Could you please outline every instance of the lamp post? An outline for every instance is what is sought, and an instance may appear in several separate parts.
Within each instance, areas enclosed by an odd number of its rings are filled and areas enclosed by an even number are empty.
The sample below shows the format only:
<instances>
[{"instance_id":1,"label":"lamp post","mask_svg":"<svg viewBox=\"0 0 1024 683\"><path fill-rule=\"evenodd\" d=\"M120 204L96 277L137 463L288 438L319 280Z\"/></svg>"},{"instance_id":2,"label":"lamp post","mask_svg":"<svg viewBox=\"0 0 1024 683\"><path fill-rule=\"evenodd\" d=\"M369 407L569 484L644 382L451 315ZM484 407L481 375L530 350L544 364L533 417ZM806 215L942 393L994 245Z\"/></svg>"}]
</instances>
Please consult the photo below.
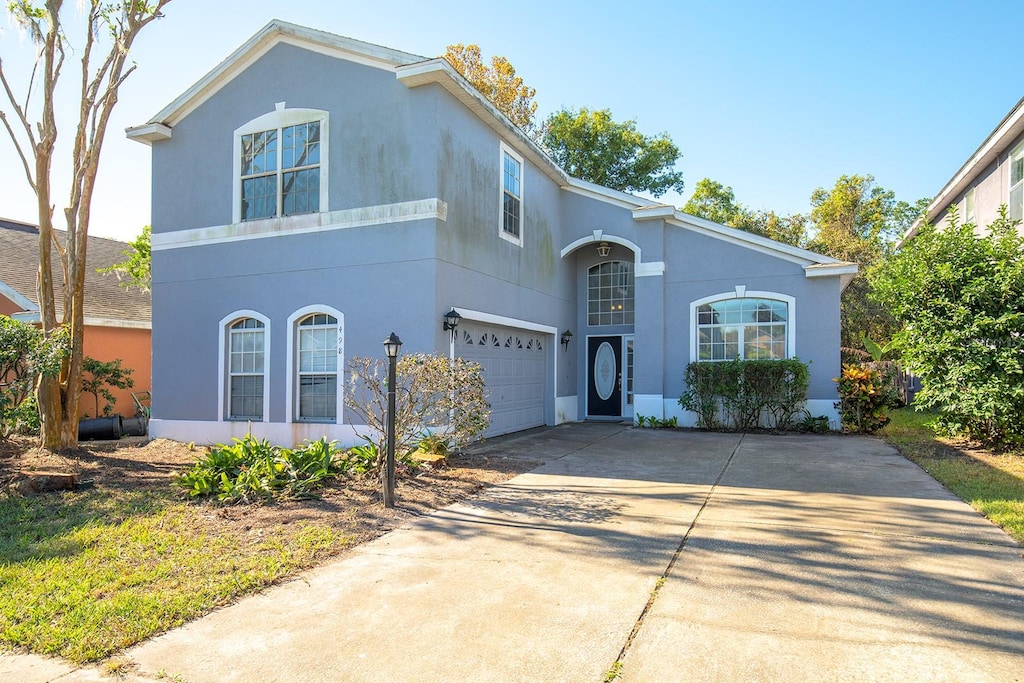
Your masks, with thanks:
<instances>
[{"instance_id":1,"label":"lamp post","mask_svg":"<svg viewBox=\"0 0 1024 683\"><path fill-rule=\"evenodd\" d=\"M386 508L393 508L395 495L395 422L396 400L396 361L402 342L393 331L388 338L383 342L388 360L388 390L387 394L388 410L386 425L387 433L386 462L383 480L383 501Z\"/></svg>"}]
</instances>

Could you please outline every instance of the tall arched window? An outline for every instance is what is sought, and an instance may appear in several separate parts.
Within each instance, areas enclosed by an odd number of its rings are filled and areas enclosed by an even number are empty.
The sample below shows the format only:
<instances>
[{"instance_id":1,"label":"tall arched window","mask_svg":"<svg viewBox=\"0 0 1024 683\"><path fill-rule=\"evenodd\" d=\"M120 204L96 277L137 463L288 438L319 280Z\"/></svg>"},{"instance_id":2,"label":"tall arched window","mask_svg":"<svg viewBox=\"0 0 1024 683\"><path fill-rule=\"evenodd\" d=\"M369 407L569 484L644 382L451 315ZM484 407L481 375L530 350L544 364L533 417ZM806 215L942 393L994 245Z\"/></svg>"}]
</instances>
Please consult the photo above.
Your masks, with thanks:
<instances>
[{"instance_id":1,"label":"tall arched window","mask_svg":"<svg viewBox=\"0 0 1024 683\"><path fill-rule=\"evenodd\" d=\"M267 361L269 357L269 319L254 310L239 310L227 316L220 321L220 345L222 353L219 394L223 420L240 420L265 421L269 418L267 410L269 381L267 376L269 368Z\"/></svg>"},{"instance_id":2,"label":"tall arched window","mask_svg":"<svg viewBox=\"0 0 1024 683\"><path fill-rule=\"evenodd\" d=\"M704 361L719 361L741 359L782 359L790 355L791 332L790 327L790 302L770 298L750 297L733 297L698 304L696 308L697 349L697 359Z\"/></svg>"},{"instance_id":3,"label":"tall arched window","mask_svg":"<svg viewBox=\"0 0 1024 683\"><path fill-rule=\"evenodd\" d=\"M588 272L588 325L593 326L618 325L634 325L634 276L633 263L626 261L611 261L592 266Z\"/></svg>"},{"instance_id":4,"label":"tall arched window","mask_svg":"<svg viewBox=\"0 0 1024 683\"><path fill-rule=\"evenodd\" d=\"M341 326L337 317L327 312L315 312L297 320L294 330L296 355L295 359L296 367L295 418L300 421L336 422L338 418L339 390L339 363L342 351L341 336Z\"/></svg>"}]
</instances>

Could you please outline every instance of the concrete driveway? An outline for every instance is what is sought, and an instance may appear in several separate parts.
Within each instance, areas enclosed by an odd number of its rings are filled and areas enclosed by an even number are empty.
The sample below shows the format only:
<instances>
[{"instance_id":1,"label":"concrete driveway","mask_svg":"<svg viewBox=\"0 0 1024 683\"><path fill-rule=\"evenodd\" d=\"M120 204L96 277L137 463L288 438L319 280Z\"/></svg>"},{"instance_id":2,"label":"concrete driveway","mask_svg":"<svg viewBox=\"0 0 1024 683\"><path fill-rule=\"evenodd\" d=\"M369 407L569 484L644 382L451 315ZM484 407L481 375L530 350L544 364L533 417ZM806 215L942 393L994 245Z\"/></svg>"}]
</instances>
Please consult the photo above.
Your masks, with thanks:
<instances>
[{"instance_id":1,"label":"concrete driveway","mask_svg":"<svg viewBox=\"0 0 1024 683\"><path fill-rule=\"evenodd\" d=\"M1024 562L1020 546L879 440L861 437L741 435L643 430L608 424L577 424L490 441L483 448L499 456L545 458L547 464L469 501L418 520L328 565L132 649L126 655L138 665L136 680L229 681L582 681L596 683L617 672L623 681L1024 681ZM55 676L40 669L37 680L94 681L99 673L89 668Z\"/></svg>"}]
</instances>

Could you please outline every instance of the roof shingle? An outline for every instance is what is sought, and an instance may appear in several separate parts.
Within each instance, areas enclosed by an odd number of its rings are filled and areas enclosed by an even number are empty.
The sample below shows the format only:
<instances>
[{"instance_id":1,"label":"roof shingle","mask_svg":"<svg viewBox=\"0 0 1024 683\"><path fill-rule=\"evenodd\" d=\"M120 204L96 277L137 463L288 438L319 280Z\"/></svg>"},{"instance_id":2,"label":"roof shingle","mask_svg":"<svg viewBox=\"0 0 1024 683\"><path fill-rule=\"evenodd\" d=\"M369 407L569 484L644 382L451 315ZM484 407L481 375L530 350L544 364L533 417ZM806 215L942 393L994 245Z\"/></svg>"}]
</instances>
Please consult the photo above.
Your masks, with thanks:
<instances>
[{"instance_id":1,"label":"roof shingle","mask_svg":"<svg viewBox=\"0 0 1024 683\"><path fill-rule=\"evenodd\" d=\"M126 243L104 238L89 236L87 240L87 257L88 267L86 272L84 314L85 318L96 318L138 323L151 321L151 298L149 293L133 288L128 290L120 285L116 274L101 274L96 270L124 261L126 257L123 252L132 248ZM37 226L0 218L0 281L37 305L38 299L36 289L39 233ZM63 308L62 292L59 286L55 288L58 317ZM65 231L56 231L59 241L65 243ZM54 276L60 278L59 265L55 265Z\"/></svg>"}]
</instances>

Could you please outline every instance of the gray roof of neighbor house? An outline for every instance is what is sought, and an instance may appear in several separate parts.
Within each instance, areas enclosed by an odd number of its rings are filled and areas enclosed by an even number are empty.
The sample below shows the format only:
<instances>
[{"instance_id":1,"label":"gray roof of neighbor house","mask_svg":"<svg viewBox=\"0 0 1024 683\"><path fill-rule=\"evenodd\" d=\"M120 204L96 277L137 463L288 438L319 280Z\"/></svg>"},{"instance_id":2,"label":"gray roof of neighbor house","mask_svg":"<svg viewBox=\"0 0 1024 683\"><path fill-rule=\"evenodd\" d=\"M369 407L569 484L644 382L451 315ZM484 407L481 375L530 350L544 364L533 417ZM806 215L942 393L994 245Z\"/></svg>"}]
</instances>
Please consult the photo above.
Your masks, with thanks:
<instances>
[{"instance_id":1,"label":"gray roof of neighbor house","mask_svg":"<svg viewBox=\"0 0 1024 683\"><path fill-rule=\"evenodd\" d=\"M149 328L151 321L151 299L149 293L134 288L130 289L120 286L116 274L100 274L96 270L125 260L124 251L132 249L127 243L91 236L87 240L87 254L88 268L86 274L84 315L88 324ZM0 218L0 296L5 296L28 312L38 312L38 301L36 289L38 262L39 234L37 226L12 220ZM63 300L59 287L55 287L58 319L63 311ZM54 265L54 276L60 278L59 265ZM58 238L63 244L65 232L57 231Z\"/></svg>"}]
</instances>

